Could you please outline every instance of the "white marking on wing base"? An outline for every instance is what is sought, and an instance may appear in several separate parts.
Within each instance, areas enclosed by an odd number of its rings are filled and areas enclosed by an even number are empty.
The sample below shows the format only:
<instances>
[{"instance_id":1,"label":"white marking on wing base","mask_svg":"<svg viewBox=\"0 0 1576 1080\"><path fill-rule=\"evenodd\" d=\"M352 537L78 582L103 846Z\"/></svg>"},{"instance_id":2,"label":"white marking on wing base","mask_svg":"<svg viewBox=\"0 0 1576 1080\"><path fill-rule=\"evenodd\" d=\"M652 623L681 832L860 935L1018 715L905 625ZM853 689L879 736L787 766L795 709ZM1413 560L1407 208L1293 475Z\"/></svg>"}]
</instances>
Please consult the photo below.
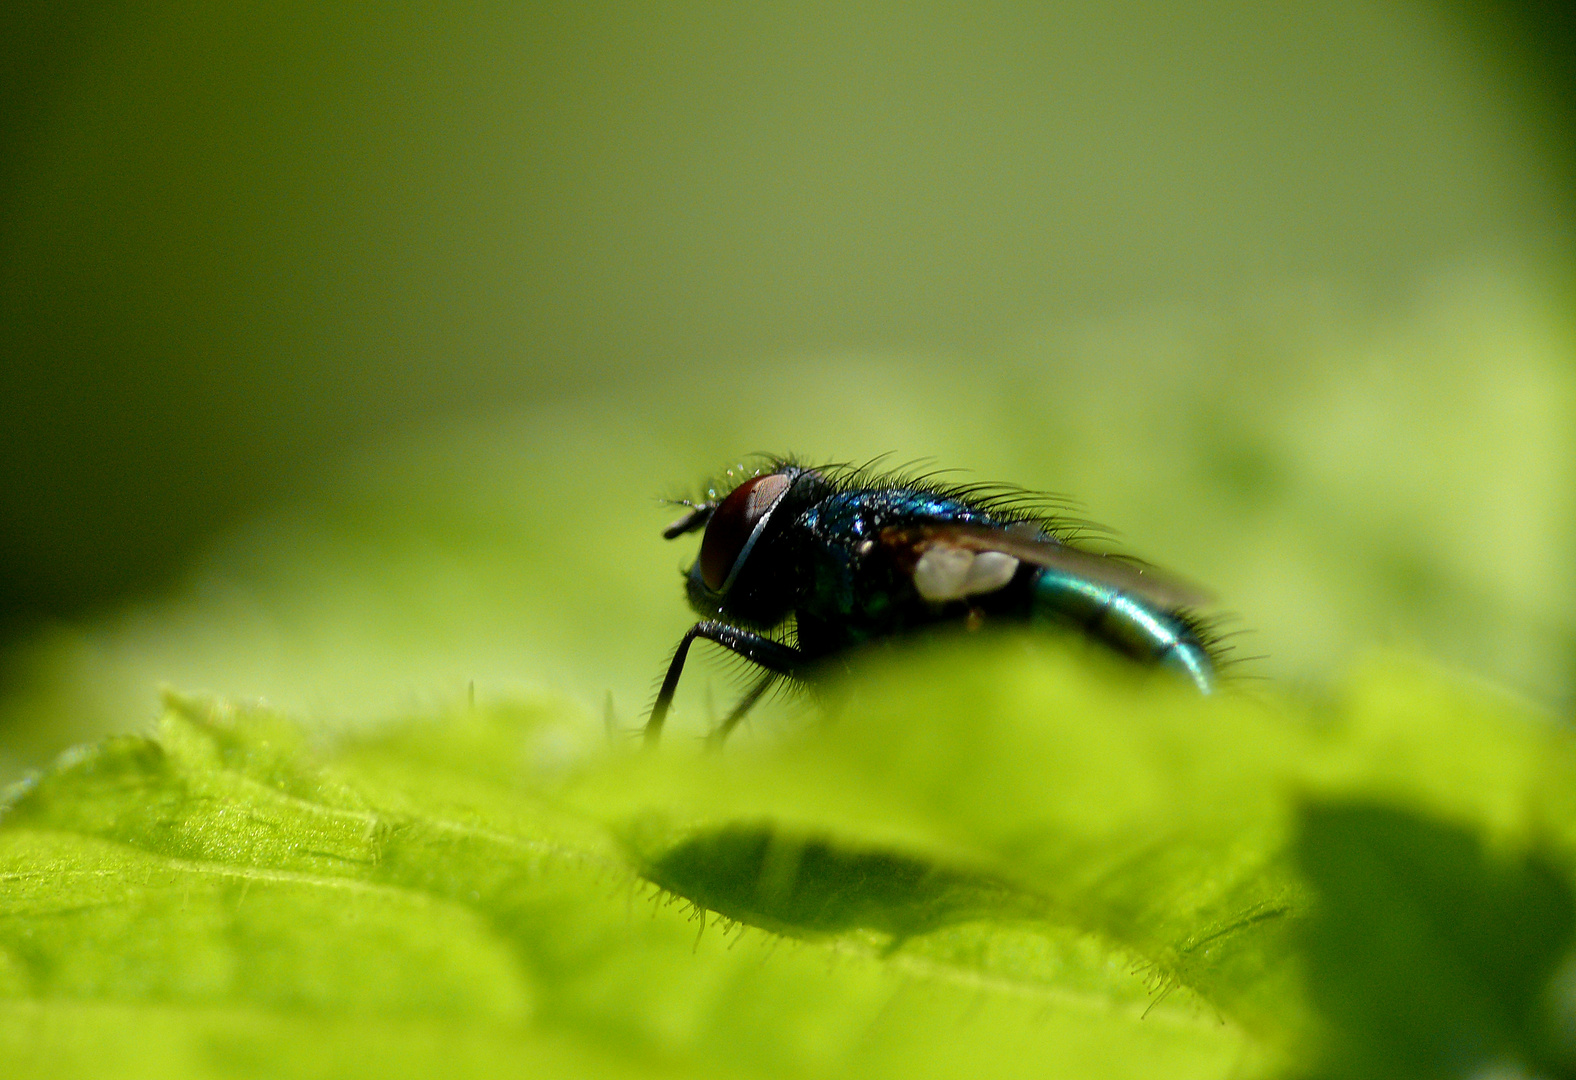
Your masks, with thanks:
<instances>
[{"instance_id":1,"label":"white marking on wing base","mask_svg":"<svg viewBox=\"0 0 1576 1080\"><path fill-rule=\"evenodd\" d=\"M968 578L965 583L966 595L972 595L994 591L1003 587L1012 579L1020 563L1016 557L999 552L983 552L977 554L970 568Z\"/></svg>"},{"instance_id":2,"label":"white marking on wing base","mask_svg":"<svg viewBox=\"0 0 1576 1080\"><path fill-rule=\"evenodd\" d=\"M913 578L916 589L923 598L932 602L943 602L994 591L1004 586L1011 580L1019 565L1018 558L999 552L974 552L966 549L938 543L926 548L915 566Z\"/></svg>"}]
</instances>

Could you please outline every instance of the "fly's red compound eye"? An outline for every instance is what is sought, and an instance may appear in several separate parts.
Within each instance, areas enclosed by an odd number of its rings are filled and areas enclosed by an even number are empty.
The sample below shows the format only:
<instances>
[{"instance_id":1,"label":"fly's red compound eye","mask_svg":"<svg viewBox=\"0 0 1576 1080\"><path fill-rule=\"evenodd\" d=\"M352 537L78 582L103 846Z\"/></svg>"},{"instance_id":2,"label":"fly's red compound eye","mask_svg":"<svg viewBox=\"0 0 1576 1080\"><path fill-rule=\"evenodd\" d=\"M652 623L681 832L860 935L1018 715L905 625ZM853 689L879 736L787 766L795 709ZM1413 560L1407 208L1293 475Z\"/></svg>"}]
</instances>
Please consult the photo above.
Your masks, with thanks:
<instances>
[{"instance_id":1,"label":"fly's red compound eye","mask_svg":"<svg viewBox=\"0 0 1576 1080\"><path fill-rule=\"evenodd\" d=\"M732 491L717 507L706 527L699 555L701 576L708 589L714 592L721 591L736 564L747 551L767 515L790 486L791 478L779 472L748 479Z\"/></svg>"}]
</instances>

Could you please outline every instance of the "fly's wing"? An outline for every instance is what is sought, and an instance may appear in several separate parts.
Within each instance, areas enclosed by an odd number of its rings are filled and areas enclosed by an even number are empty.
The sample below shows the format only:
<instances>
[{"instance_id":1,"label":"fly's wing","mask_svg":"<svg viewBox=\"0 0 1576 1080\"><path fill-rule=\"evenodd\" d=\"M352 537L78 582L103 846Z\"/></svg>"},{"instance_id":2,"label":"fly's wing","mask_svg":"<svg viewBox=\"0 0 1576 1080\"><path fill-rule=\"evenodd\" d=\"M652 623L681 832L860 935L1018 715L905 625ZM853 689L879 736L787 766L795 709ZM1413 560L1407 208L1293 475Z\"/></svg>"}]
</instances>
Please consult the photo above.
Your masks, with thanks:
<instances>
[{"instance_id":1,"label":"fly's wing","mask_svg":"<svg viewBox=\"0 0 1576 1080\"><path fill-rule=\"evenodd\" d=\"M1206 590L1144 564L1085 551L1060 542L1029 522L1003 527L948 523L924 525L910 531L909 542L926 547L941 545L973 552L998 552L1034 565L1056 570L1103 584L1168 610L1208 606L1214 599Z\"/></svg>"}]
</instances>

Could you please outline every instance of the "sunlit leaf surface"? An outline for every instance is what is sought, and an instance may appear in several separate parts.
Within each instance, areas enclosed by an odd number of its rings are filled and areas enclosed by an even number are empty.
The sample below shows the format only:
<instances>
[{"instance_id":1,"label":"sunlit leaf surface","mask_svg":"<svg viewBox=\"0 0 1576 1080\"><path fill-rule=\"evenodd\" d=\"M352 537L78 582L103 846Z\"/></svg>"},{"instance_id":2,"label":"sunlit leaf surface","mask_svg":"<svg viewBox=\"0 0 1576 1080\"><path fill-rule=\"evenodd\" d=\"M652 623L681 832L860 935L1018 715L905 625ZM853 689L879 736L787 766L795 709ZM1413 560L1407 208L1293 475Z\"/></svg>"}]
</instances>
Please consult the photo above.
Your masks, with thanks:
<instances>
[{"instance_id":1,"label":"sunlit leaf surface","mask_svg":"<svg viewBox=\"0 0 1576 1080\"><path fill-rule=\"evenodd\" d=\"M708 754L683 738L645 754L621 731L603 740L570 706L551 700L452 711L329 742L268 711L170 695L154 737L120 736L76 752L11 793L0 837L0 1057L37 1076L365 1075L1124 1076L1480 1075L1495 1067L1548 1076L1573 1066L1570 736L1538 716L1406 664L1378 666L1350 680L1344 699L1312 710L1235 689L1212 700L1036 642L1004 638L881 655L836 688L798 729Z\"/></svg>"}]
</instances>

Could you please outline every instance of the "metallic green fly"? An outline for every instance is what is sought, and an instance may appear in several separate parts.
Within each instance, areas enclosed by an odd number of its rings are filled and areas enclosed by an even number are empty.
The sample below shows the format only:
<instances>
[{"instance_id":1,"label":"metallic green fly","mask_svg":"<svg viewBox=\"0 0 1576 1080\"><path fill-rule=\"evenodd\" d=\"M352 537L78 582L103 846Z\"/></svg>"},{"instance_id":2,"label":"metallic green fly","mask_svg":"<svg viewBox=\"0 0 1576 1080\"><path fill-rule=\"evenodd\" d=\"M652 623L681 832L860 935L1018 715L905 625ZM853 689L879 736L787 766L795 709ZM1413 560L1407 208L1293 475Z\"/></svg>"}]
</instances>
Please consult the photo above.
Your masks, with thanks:
<instances>
[{"instance_id":1,"label":"metallic green fly","mask_svg":"<svg viewBox=\"0 0 1576 1080\"><path fill-rule=\"evenodd\" d=\"M1053 623L1072 628L1132 659L1174 670L1207 695L1216 685L1218 656L1204 625L1192 612L1209 600L1203 592L1140 563L1075 547L1073 531L1040 512L1031 493L1000 485L962 485L844 466L810 467L790 459L774 459L722 495L713 491L663 533L669 539L704 529L700 551L686 578L689 604L703 618L680 639L644 731L648 743L658 740L692 643L707 639L755 664L762 673L712 735L720 741L779 678L802 682L825 663L863 644L940 624Z\"/></svg>"}]
</instances>

